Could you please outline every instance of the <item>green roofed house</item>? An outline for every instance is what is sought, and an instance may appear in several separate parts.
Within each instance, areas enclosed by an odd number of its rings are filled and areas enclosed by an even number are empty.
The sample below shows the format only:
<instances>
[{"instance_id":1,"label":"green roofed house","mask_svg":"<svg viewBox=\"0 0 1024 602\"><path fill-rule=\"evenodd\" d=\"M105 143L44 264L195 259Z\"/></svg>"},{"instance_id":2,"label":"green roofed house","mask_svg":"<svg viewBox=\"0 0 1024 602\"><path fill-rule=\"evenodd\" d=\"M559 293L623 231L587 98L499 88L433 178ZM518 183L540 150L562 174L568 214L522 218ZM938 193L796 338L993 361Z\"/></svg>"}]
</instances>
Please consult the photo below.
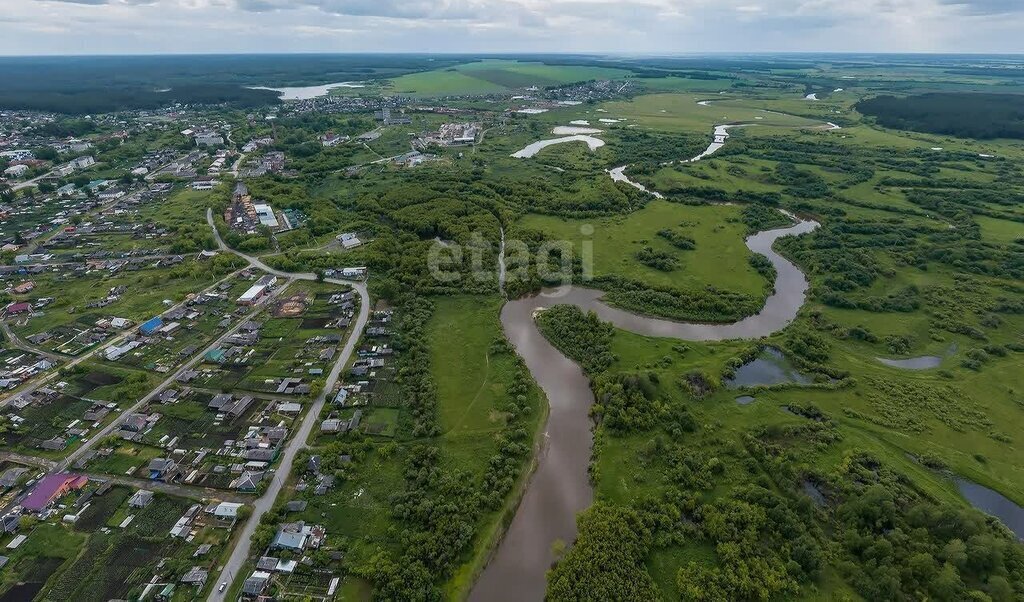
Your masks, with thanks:
<instances>
[{"instance_id":1,"label":"green roofed house","mask_svg":"<svg viewBox=\"0 0 1024 602\"><path fill-rule=\"evenodd\" d=\"M205 361L213 363L223 363L225 359L226 354L223 349L217 348L218 349L213 349L207 352L204 357Z\"/></svg>"}]
</instances>

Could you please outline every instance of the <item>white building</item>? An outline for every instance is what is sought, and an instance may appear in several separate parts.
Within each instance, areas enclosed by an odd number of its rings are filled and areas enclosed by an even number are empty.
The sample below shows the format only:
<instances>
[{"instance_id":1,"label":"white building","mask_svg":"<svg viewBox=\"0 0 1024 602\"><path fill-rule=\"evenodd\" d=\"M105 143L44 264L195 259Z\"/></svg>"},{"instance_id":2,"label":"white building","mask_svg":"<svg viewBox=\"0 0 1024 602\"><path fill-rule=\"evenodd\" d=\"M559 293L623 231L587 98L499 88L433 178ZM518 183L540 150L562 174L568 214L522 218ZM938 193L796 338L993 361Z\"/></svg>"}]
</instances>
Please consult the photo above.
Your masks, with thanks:
<instances>
[{"instance_id":1,"label":"white building","mask_svg":"<svg viewBox=\"0 0 1024 602\"><path fill-rule=\"evenodd\" d=\"M6 151L0 152L0 157L5 158L11 161L22 161L34 159L34 155L31 150L21 149Z\"/></svg>"},{"instance_id":2,"label":"white building","mask_svg":"<svg viewBox=\"0 0 1024 602\"><path fill-rule=\"evenodd\" d=\"M30 169L29 166L22 164L11 166L4 170L4 174L9 177L21 177L28 173Z\"/></svg>"},{"instance_id":3,"label":"white building","mask_svg":"<svg viewBox=\"0 0 1024 602\"><path fill-rule=\"evenodd\" d=\"M269 204L254 204L253 207L261 224L268 227L273 228L279 227L279 223L272 208Z\"/></svg>"},{"instance_id":4,"label":"white building","mask_svg":"<svg viewBox=\"0 0 1024 602\"><path fill-rule=\"evenodd\" d=\"M224 138L220 135L214 132L203 132L195 135L195 141L197 146L214 146L224 144Z\"/></svg>"},{"instance_id":5,"label":"white building","mask_svg":"<svg viewBox=\"0 0 1024 602\"><path fill-rule=\"evenodd\" d=\"M83 156L72 160L67 164L74 169L84 169L90 167L96 163L94 157L90 156Z\"/></svg>"},{"instance_id":6,"label":"white building","mask_svg":"<svg viewBox=\"0 0 1024 602\"><path fill-rule=\"evenodd\" d=\"M356 233L343 233L337 237L337 239L345 249L351 249L362 245L362 241L357 237Z\"/></svg>"}]
</instances>

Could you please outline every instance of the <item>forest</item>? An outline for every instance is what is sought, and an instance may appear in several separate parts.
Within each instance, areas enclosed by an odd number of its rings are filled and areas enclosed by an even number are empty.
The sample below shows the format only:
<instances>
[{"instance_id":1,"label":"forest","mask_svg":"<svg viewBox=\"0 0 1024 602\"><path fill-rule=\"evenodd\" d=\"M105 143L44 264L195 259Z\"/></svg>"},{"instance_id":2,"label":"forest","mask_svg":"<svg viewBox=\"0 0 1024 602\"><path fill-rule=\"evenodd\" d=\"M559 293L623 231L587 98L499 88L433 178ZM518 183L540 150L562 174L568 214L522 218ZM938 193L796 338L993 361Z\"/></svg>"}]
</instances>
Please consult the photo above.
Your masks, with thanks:
<instances>
[{"instance_id":1,"label":"forest","mask_svg":"<svg viewBox=\"0 0 1024 602\"><path fill-rule=\"evenodd\" d=\"M268 90L251 90L245 86L295 86L391 77L463 62L469 57L434 58L423 55L312 55L290 54L286 55L117 56L39 57L0 57L0 108L45 111L82 115L126 110L153 109L177 103L211 105L225 104L242 108L279 103L278 94Z\"/></svg>"},{"instance_id":2,"label":"forest","mask_svg":"<svg viewBox=\"0 0 1024 602\"><path fill-rule=\"evenodd\" d=\"M929 93L905 97L879 96L861 101L856 106L857 110L878 120L879 124L889 128L909 130L979 139L1009 138L1018 139L1024 138L1024 96L1015 94L968 93Z\"/></svg>"},{"instance_id":3,"label":"forest","mask_svg":"<svg viewBox=\"0 0 1024 602\"><path fill-rule=\"evenodd\" d=\"M130 110L155 109L176 103L191 105L224 105L236 108L246 108L278 104L280 100L275 92L266 90L254 90L231 84L211 84L207 85L178 85L165 92L139 87L100 87L92 86L59 90L20 90L4 87L0 92L0 107L11 109L40 111L76 115L85 115Z\"/></svg>"}]
</instances>

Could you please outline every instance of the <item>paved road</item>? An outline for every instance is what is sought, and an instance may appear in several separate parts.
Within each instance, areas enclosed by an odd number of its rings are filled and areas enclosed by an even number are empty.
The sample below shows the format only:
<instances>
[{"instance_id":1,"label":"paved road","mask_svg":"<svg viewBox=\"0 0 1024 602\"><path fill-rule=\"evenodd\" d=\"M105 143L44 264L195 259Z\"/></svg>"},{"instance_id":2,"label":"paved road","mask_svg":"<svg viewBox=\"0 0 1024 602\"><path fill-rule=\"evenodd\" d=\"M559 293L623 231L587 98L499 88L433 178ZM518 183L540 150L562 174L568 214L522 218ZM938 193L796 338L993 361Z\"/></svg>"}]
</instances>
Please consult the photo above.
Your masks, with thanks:
<instances>
[{"instance_id":1,"label":"paved road","mask_svg":"<svg viewBox=\"0 0 1024 602\"><path fill-rule=\"evenodd\" d=\"M89 359L109 347L122 341L130 334L136 331L134 327L116 336L95 347L91 350L81 355L77 356L73 360L58 368L71 368ZM0 400L0 408L5 407L12 399L23 394L33 392L45 384L53 380L61 373L57 370L53 370L47 374L35 380L28 387L16 389L5 397ZM221 284L237 276L240 271L236 271L207 287L204 291L214 290ZM183 307L186 301L182 301L164 312L170 311Z\"/></svg>"},{"instance_id":2,"label":"paved road","mask_svg":"<svg viewBox=\"0 0 1024 602\"><path fill-rule=\"evenodd\" d=\"M107 481L137 489L143 489L191 499L202 500L215 499L221 501L248 503L252 501L252 496L241 495L234 492L217 489L180 484L161 482L121 475L115 475L85 472L86 476L93 480L103 482Z\"/></svg>"},{"instance_id":3,"label":"paved road","mask_svg":"<svg viewBox=\"0 0 1024 602\"><path fill-rule=\"evenodd\" d=\"M327 282L352 286L360 296L359 315L342 352L339 356L327 378L323 390L307 413L298 430L290 439L265 493L253 503L253 512L242 528L235 547L214 583L214 587L207 602L223 602L233 581L237 578L250 553L252 536L262 517L273 505L288 477L298 451L304 447L318 419L327 397L336 384L344 367L354 352L369 315L370 301L365 284L326 278ZM207 219L221 248L247 260L250 264L280 277L308 280L315 280L315 274L292 274L269 268L258 259L228 248L217 231L212 218L212 211L208 209ZM229 584L222 591L218 591L221 582Z\"/></svg>"},{"instance_id":4,"label":"paved road","mask_svg":"<svg viewBox=\"0 0 1024 602\"><path fill-rule=\"evenodd\" d=\"M0 460L13 462L41 468L50 469L57 464L55 461L28 455L20 454L14 452L4 451L0 451Z\"/></svg>"},{"instance_id":5,"label":"paved road","mask_svg":"<svg viewBox=\"0 0 1024 602\"><path fill-rule=\"evenodd\" d=\"M69 455L57 465L57 471L65 470L70 466L83 454L97 443L113 432L128 415L135 412L156 397L160 391L174 384L179 376L184 372L200 362L204 355L210 351L219 347L224 340L238 332L242 324L252 319L265 308L260 304L255 307L207 347L193 356L166 379L131 407L120 413L114 420L97 432L90 434L89 440ZM279 294L291 284L293 280L289 280L270 294L270 298Z\"/></svg>"},{"instance_id":6,"label":"paved road","mask_svg":"<svg viewBox=\"0 0 1024 602\"><path fill-rule=\"evenodd\" d=\"M271 267L262 262L259 258L239 252L227 246L216 227L211 208L207 208L207 221L213 232L218 245L222 251L232 253L249 262L250 265L264 271L282 278L291 278L301 280L316 280L316 275L312 273L293 273L281 271ZM339 283L352 285L353 283L346 281L336 281Z\"/></svg>"},{"instance_id":7,"label":"paved road","mask_svg":"<svg viewBox=\"0 0 1024 602\"><path fill-rule=\"evenodd\" d=\"M233 165L230 173L237 179L239 175L240 168L247 155L245 153L241 153Z\"/></svg>"},{"instance_id":8,"label":"paved road","mask_svg":"<svg viewBox=\"0 0 1024 602\"><path fill-rule=\"evenodd\" d=\"M50 171L35 178L22 182L12 185L11 188L12 191L16 191L21 189L30 187L36 185L40 181L46 178L54 175L54 171Z\"/></svg>"},{"instance_id":9,"label":"paved road","mask_svg":"<svg viewBox=\"0 0 1024 602\"><path fill-rule=\"evenodd\" d=\"M63 355L50 352L33 346L19 338L10 328L7 322L0 322L0 329L7 338L11 345L23 351L33 353L46 358L54 362L62 362L69 358Z\"/></svg>"}]
</instances>

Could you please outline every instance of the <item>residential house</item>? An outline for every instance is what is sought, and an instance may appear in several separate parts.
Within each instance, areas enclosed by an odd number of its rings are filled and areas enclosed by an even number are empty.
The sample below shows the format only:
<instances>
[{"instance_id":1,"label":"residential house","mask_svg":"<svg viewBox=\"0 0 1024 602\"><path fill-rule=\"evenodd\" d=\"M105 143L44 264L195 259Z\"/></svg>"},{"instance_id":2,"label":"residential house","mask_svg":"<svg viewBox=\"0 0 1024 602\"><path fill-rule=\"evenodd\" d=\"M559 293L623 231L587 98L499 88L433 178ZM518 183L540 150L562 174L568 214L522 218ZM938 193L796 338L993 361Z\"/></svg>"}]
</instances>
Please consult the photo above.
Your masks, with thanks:
<instances>
[{"instance_id":1,"label":"residential house","mask_svg":"<svg viewBox=\"0 0 1024 602\"><path fill-rule=\"evenodd\" d=\"M22 164L17 164L9 167L4 170L4 175L8 177L16 178L20 178L24 176L28 173L30 169L28 165Z\"/></svg>"},{"instance_id":2,"label":"residential house","mask_svg":"<svg viewBox=\"0 0 1024 602\"><path fill-rule=\"evenodd\" d=\"M10 303L6 308L6 314L10 316L20 315L32 312L32 308L30 304L25 302Z\"/></svg>"},{"instance_id":3,"label":"residential house","mask_svg":"<svg viewBox=\"0 0 1024 602\"><path fill-rule=\"evenodd\" d=\"M29 469L24 467L11 467L4 471L0 476L0 488L8 489L15 486L23 475L29 472Z\"/></svg>"},{"instance_id":4,"label":"residential house","mask_svg":"<svg viewBox=\"0 0 1024 602\"><path fill-rule=\"evenodd\" d=\"M244 471L241 476L234 480L231 484L231 488L241 491L256 491L265 474L264 472Z\"/></svg>"},{"instance_id":5,"label":"residential house","mask_svg":"<svg viewBox=\"0 0 1024 602\"><path fill-rule=\"evenodd\" d=\"M194 586L198 589L202 589L208 578L208 572L200 567L195 566L183 576L180 580L181 583Z\"/></svg>"},{"instance_id":6,"label":"residential house","mask_svg":"<svg viewBox=\"0 0 1024 602\"><path fill-rule=\"evenodd\" d=\"M243 597L254 598L261 596L267 589L269 582L270 574L262 571L258 571L244 581L242 588L242 593Z\"/></svg>"},{"instance_id":7,"label":"residential house","mask_svg":"<svg viewBox=\"0 0 1024 602\"><path fill-rule=\"evenodd\" d=\"M70 473L55 473L43 477L21 503L22 507L31 512L40 512L46 509L54 502L70 491L82 489L88 481L87 476Z\"/></svg>"},{"instance_id":8,"label":"residential house","mask_svg":"<svg viewBox=\"0 0 1024 602\"><path fill-rule=\"evenodd\" d=\"M0 517L0 534L15 533L20 527L20 515L15 513L10 513Z\"/></svg>"},{"instance_id":9,"label":"residential house","mask_svg":"<svg viewBox=\"0 0 1024 602\"><path fill-rule=\"evenodd\" d=\"M163 320L159 315L147 321L140 326L140 333L145 336L149 336L153 334L163 327Z\"/></svg>"},{"instance_id":10,"label":"residential house","mask_svg":"<svg viewBox=\"0 0 1024 602\"><path fill-rule=\"evenodd\" d=\"M17 285L12 288L12 293L20 295L24 295L32 291L35 287L34 282L30 281L25 281Z\"/></svg>"},{"instance_id":11,"label":"residential house","mask_svg":"<svg viewBox=\"0 0 1024 602\"><path fill-rule=\"evenodd\" d=\"M270 545L271 549L281 549L301 552L306 548L313 533L313 526L306 525L303 521L292 523L285 523L280 525Z\"/></svg>"},{"instance_id":12,"label":"residential house","mask_svg":"<svg viewBox=\"0 0 1024 602\"><path fill-rule=\"evenodd\" d=\"M168 481L174 478L177 471L177 465L173 459L155 458L149 464L148 469L150 474L149 477L152 480Z\"/></svg>"},{"instance_id":13,"label":"residential house","mask_svg":"<svg viewBox=\"0 0 1024 602\"><path fill-rule=\"evenodd\" d=\"M155 494L151 491L139 489L130 499L129 502L129 507L141 509L147 507L152 501Z\"/></svg>"}]
</instances>

